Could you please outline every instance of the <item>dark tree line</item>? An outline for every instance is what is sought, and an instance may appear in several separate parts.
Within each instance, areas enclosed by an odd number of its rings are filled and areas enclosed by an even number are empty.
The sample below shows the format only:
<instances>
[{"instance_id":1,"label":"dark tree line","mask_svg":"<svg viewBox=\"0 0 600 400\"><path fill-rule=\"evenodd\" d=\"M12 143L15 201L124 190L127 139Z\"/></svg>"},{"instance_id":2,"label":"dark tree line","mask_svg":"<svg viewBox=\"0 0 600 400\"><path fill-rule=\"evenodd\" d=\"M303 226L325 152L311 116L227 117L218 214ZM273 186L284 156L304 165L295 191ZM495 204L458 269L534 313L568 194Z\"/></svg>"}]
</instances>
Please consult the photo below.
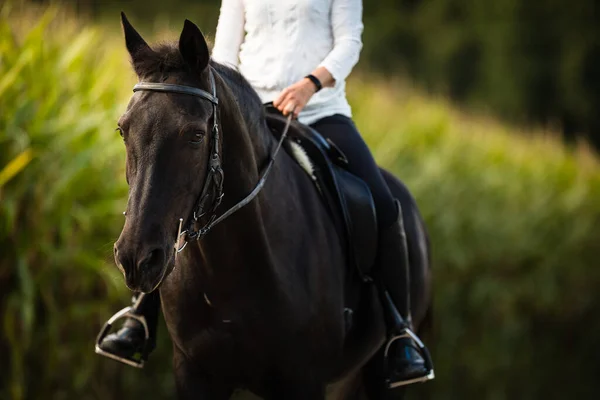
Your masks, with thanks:
<instances>
[{"instance_id":1,"label":"dark tree line","mask_svg":"<svg viewBox=\"0 0 600 400\"><path fill-rule=\"evenodd\" d=\"M563 130L566 139L571 140L581 135L589 138L600 147L600 3L596 0L496 0L492 2L476 0L381 0L376 2L365 1L365 53L367 62L372 66L386 72L404 71L430 91L446 93L455 100L477 107L483 107L502 117L512 121L556 126Z\"/></svg>"}]
</instances>

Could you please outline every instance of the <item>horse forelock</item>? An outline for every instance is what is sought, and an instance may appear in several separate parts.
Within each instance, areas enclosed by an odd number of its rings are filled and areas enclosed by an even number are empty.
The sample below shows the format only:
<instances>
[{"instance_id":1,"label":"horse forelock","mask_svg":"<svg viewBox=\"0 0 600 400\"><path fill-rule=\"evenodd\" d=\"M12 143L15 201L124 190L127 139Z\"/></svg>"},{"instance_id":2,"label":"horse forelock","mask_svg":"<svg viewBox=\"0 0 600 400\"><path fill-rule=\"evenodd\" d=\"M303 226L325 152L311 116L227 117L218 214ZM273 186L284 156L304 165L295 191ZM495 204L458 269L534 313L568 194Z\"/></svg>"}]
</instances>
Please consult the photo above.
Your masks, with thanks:
<instances>
[{"instance_id":1,"label":"horse forelock","mask_svg":"<svg viewBox=\"0 0 600 400\"><path fill-rule=\"evenodd\" d=\"M183 58L176 42L163 42L154 45L152 48L140 48L135 55L135 61L132 65L136 73L140 78L145 79L151 76L160 75L164 77L176 72L190 72L190 69Z\"/></svg>"}]
</instances>

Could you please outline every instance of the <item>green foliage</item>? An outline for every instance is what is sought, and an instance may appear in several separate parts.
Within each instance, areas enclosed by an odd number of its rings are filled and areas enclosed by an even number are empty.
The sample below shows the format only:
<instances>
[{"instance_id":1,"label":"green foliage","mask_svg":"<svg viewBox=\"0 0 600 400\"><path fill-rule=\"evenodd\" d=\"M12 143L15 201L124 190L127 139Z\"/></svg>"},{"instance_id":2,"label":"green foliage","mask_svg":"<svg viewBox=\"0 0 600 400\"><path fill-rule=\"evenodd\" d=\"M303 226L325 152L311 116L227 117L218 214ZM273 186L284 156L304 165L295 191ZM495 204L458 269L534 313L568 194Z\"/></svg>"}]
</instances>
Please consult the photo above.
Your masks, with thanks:
<instances>
[{"instance_id":1,"label":"green foliage","mask_svg":"<svg viewBox=\"0 0 600 400\"><path fill-rule=\"evenodd\" d=\"M598 242L600 235L600 167L584 146L574 154L568 152L548 133L538 132L534 139L521 139L496 124L454 114L445 102L425 99L398 85L352 85L350 95L356 118L378 160L392 168L411 188L427 222L433 248L435 335L429 339L437 369L437 379L426 389L435 399L594 398L599 388L596 373L600 355L600 322L594 317L600 310L600 272L596 266L600 257Z\"/></svg>"},{"instance_id":2,"label":"green foliage","mask_svg":"<svg viewBox=\"0 0 600 400\"><path fill-rule=\"evenodd\" d=\"M600 352L599 292L600 272L595 266L600 255L596 242L600 234L600 167L584 148L569 154L547 131L529 139L518 138L513 129L455 112L446 102L423 97L413 90L394 83L374 83L372 78L354 78L349 84L349 94L358 125L381 163L396 172L414 192L430 230L435 265L435 333L428 339L437 367L437 381L410 391L441 399L480 399L592 397L600 388L594 375ZM122 366L93 354L93 342L102 322L130 300L112 260L112 243L118 235L126 194L123 146L114 129L119 113L123 111L133 81L121 39L98 28L83 28L54 9L41 16L16 14L5 7L0 10L0 295L0 398L39 399L173 398L173 384L170 373L170 344L164 329L159 329L160 344L143 371Z\"/></svg>"},{"instance_id":3,"label":"green foliage","mask_svg":"<svg viewBox=\"0 0 600 400\"><path fill-rule=\"evenodd\" d=\"M123 221L120 216L127 190L123 176L124 154L120 138L114 131L117 117L124 107L124 88L129 89L131 78L124 54L109 51L103 44L101 33L94 29L81 29L52 9L39 18L18 19L4 6L0 22L0 184L0 265L1 353L7 355L0 357L0 398L44 398L50 390L53 399L112 397L99 395L108 390L103 386L115 380L115 368L101 368L106 362L93 354L93 343L101 323L128 299L121 278L112 264L112 244Z\"/></svg>"}]
</instances>

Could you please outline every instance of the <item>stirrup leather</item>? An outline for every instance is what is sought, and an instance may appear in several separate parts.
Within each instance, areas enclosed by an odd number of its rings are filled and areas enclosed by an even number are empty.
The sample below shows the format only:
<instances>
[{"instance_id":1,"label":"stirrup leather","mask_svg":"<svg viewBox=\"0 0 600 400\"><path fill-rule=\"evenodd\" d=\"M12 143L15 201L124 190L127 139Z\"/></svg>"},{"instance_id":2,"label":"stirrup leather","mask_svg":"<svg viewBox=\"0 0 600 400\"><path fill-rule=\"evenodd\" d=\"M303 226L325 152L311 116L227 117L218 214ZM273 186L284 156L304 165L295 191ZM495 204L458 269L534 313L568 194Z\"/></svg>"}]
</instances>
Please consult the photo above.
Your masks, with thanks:
<instances>
[{"instance_id":1,"label":"stirrup leather","mask_svg":"<svg viewBox=\"0 0 600 400\"><path fill-rule=\"evenodd\" d=\"M126 307L115 314L107 321L97 337L95 348L95 353L112 359L133 367L139 368L143 368L145 362L147 358L149 351L150 336L147 322L144 316L135 312L138 305L144 296L140 295L134 306ZM129 358L118 356L101 349L100 345L109 332L113 324L118 320L125 318L131 318L141 323L144 329L144 343L141 354L137 357L134 356Z\"/></svg>"},{"instance_id":2,"label":"stirrup leather","mask_svg":"<svg viewBox=\"0 0 600 400\"><path fill-rule=\"evenodd\" d=\"M398 382L392 382L388 379L386 379L386 385L388 389L392 389L403 386L412 384L425 382L434 379L435 377L432 360L428 350L418 336L409 329L404 327L403 333L394 336L387 342L384 353L384 363L387 370L389 364L388 361L389 351L393 343L398 340L404 338L410 338L416 343L425 362L425 367L427 371L427 375Z\"/></svg>"}]
</instances>

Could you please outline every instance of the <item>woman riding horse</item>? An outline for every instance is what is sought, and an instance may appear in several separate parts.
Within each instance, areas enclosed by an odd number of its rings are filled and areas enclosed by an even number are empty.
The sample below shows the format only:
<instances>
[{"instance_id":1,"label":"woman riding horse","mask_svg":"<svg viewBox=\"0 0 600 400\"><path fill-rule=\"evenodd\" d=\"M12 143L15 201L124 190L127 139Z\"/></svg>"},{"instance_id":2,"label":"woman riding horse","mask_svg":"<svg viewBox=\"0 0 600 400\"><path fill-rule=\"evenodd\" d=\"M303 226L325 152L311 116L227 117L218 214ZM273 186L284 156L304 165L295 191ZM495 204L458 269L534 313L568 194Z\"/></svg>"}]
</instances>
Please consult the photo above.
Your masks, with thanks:
<instances>
[{"instance_id":1,"label":"woman riding horse","mask_svg":"<svg viewBox=\"0 0 600 400\"><path fill-rule=\"evenodd\" d=\"M345 94L345 80L358 60L362 45L361 36L363 28L361 0L300 0L283 2L271 0L246 1L242 0L223 0L212 55L213 60L237 69L255 89L264 104L270 102L284 115L291 113L301 122L310 126L335 143L349 159L348 170L368 183L376 206L379 231L379 263L374 272L389 294L393 303L382 305L396 308L403 320L400 325L388 326L388 341L410 330L409 295L409 274L405 251L399 244L405 240L399 205L392 195L375 161L352 120L351 109ZM388 378L392 387L427 376L428 370L416 344L409 335L390 344ZM144 331L140 323L131 318L118 333L107 336L100 345L103 350L124 357L129 357L142 347L144 340ZM155 296L137 308L148 318L151 336L154 344L159 302Z\"/></svg>"}]
</instances>

